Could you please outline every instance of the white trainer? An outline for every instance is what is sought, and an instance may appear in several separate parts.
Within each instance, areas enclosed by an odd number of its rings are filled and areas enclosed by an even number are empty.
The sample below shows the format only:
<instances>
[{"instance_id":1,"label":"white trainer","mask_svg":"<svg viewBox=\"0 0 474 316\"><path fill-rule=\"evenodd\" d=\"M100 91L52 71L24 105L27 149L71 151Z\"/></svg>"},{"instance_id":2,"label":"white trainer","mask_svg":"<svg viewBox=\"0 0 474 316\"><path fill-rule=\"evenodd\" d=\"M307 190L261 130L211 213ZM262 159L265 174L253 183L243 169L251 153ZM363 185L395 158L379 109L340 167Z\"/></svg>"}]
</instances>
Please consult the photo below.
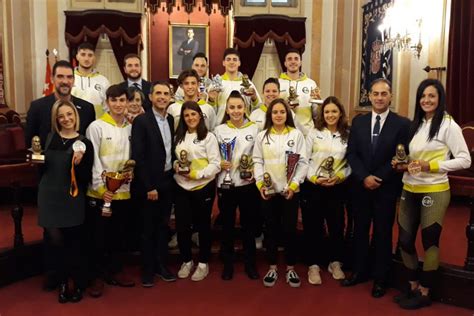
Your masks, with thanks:
<instances>
[{"instance_id":1,"label":"white trainer","mask_svg":"<svg viewBox=\"0 0 474 316\"><path fill-rule=\"evenodd\" d=\"M331 262L328 267L328 270L332 275L334 279L339 280L345 279L345 275L341 268L342 267L342 263L337 261L333 261L335 262Z\"/></svg>"},{"instance_id":2,"label":"white trainer","mask_svg":"<svg viewBox=\"0 0 474 316\"><path fill-rule=\"evenodd\" d=\"M199 263L191 278L192 281L200 281L207 277L209 270L208 264L200 263Z\"/></svg>"},{"instance_id":3,"label":"white trainer","mask_svg":"<svg viewBox=\"0 0 474 316\"><path fill-rule=\"evenodd\" d=\"M189 277L191 271L194 265L192 260L189 262L183 262L177 275L179 276L177 277L183 279Z\"/></svg>"},{"instance_id":4,"label":"white trainer","mask_svg":"<svg viewBox=\"0 0 474 316\"><path fill-rule=\"evenodd\" d=\"M320 269L318 265L311 265L308 269L308 282L313 285L320 285L322 284L322 280L320 274Z\"/></svg>"}]
</instances>

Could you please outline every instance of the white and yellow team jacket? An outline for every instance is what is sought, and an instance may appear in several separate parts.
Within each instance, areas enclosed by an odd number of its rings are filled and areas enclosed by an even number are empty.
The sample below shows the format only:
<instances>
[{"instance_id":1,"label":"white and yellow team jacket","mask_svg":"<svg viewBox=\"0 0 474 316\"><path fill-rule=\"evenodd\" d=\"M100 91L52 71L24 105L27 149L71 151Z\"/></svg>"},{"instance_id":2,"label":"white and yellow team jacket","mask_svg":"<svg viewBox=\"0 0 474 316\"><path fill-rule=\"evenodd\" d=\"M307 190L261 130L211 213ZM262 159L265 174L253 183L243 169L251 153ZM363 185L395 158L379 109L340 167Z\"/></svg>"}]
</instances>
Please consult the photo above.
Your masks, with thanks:
<instances>
[{"instance_id":1,"label":"white and yellow team jacket","mask_svg":"<svg viewBox=\"0 0 474 316\"><path fill-rule=\"evenodd\" d=\"M307 178L311 183L316 183L317 177L321 164L323 164L327 157L332 156L334 159L333 169L334 168L335 176L339 178L338 183L343 182L351 173L351 169L346 159L347 141L342 140L340 133L338 132L333 133L326 128L319 130L314 128L311 129L306 137L306 144L307 156L309 157Z\"/></svg>"},{"instance_id":2,"label":"white and yellow team jacket","mask_svg":"<svg viewBox=\"0 0 474 316\"><path fill-rule=\"evenodd\" d=\"M190 163L191 161L189 179L177 173L174 176L178 185L184 189L190 191L201 189L214 179L217 174L220 170L220 154L218 144L215 135L208 131L206 138L202 140L198 140L197 133L192 133L186 132L184 140L177 145L175 151L177 157L180 157L180 152L184 149L187 153L187 158ZM173 163L176 164L177 160Z\"/></svg>"},{"instance_id":3,"label":"white and yellow team jacket","mask_svg":"<svg viewBox=\"0 0 474 316\"><path fill-rule=\"evenodd\" d=\"M231 92L235 90L240 92L241 88L242 79L242 75L240 72L237 79L231 80L228 74L224 73L221 77L222 81L222 90L218 96L217 102L209 103L214 106L217 114L217 122L220 123L222 122L225 112L227 100ZM249 79L251 87L255 89L257 98L255 102L251 102L251 98L243 95L245 102L246 102L247 114L251 113L252 109L262 102L261 98L255 86Z\"/></svg>"},{"instance_id":4,"label":"white and yellow team jacket","mask_svg":"<svg viewBox=\"0 0 474 316\"><path fill-rule=\"evenodd\" d=\"M262 131L258 133L253 152L254 170L254 174L259 190L263 185L263 175L266 171L270 174L275 191L279 193L283 192L286 188L288 183L286 171L287 159L287 153L293 153L300 154L299 160L292 178L290 179L289 187L295 191L299 191L299 186L305 179L307 172L307 155L304 136L298 129L287 127L282 134L278 134L272 127L268 136L264 136L266 131Z\"/></svg>"},{"instance_id":5,"label":"white and yellow team jacket","mask_svg":"<svg viewBox=\"0 0 474 316\"><path fill-rule=\"evenodd\" d=\"M429 162L430 168L430 172L421 172L417 174L412 174L405 172L403 177L404 189L407 191L416 193L439 192L449 190L448 172L469 168L471 163L471 157L460 127L451 116L446 114L443 119L438 133L431 141L427 141L432 120L424 120L409 144L409 152L410 160L423 160ZM450 160L451 154L454 158Z\"/></svg>"},{"instance_id":6,"label":"white and yellow team jacket","mask_svg":"<svg viewBox=\"0 0 474 316\"><path fill-rule=\"evenodd\" d=\"M106 91L110 85L110 83L107 78L95 70L91 73L87 75L81 73L77 67L74 71L75 80L74 85L71 92L74 96L85 100L93 104L96 114L96 118L100 118L108 109L106 103Z\"/></svg>"},{"instance_id":7,"label":"white and yellow team jacket","mask_svg":"<svg viewBox=\"0 0 474 316\"><path fill-rule=\"evenodd\" d=\"M232 124L230 120L225 123L220 125L215 128L214 133L220 145L222 142L229 143L235 138L235 142L231 160L232 164L230 171L230 175L234 184L236 187L250 184L254 182L254 179L246 180L240 178L240 169L239 171L240 159L244 153L251 158L253 153L253 148L258 132L258 128L256 124L250 121L245 123L242 127L239 128ZM217 180L217 186L220 188L227 171L223 170L219 174Z\"/></svg>"},{"instance_id":8,"label":"white and yellow team jacket","mask_svg":"<svg viewBox=\"0 0 474 316\"><path fill-rule=\"evenodd\" d=\"M294 110L296 114L296 119L301 127L297 127L300 129L301 128L304 135L306 136L311 128L314 126L312 116L311 104L309 102L310 98L311 89L315 89L317 85L315 81L309 78L302 72L300 76L297 80L292 80L286 73L282 73L279 78L280 88L280 97L286 100L288 98L289 90L290 86L295 88L298 96L299 104Z\"/></svg>"},{"instance_id":9,"label":"white and yellow team jacket","mask_svg":"<svg viewBox=\"0 0 474 316\"><path fill-rule=\"evenodd\" d=\"M92 180L87 193L88 196L101 199L106 189L105 185L101 176L103 171L112 172L122 170L126 161L130 159L131 155L131 126L126 119L120 128L108 113L104 113L101 117L90 124L86 131L86 137L91 141L94 148L94 160L92 170ZM122 200L130 198L130 188L129 184L123 184L116 192L113 197L114 200Z\"/></svg>"},{"instance_id":10,"label":"white and yellow team jacket","mask_svg":"<svg viewBox=\"0 0 474 316\"><path fill-rule=\"evenodd\" d=\"M198 103L203 113L204 119L205 124L208 130L208 131L212 131L216 125L216 114L214 108L208 104L203 100L199 100ZM178 126L181 112L182 104L185 102L179 101L170 105L167 109L167 113L173 117L174 121L174 129L176 130Z\"/></svg>"}]
</instances>

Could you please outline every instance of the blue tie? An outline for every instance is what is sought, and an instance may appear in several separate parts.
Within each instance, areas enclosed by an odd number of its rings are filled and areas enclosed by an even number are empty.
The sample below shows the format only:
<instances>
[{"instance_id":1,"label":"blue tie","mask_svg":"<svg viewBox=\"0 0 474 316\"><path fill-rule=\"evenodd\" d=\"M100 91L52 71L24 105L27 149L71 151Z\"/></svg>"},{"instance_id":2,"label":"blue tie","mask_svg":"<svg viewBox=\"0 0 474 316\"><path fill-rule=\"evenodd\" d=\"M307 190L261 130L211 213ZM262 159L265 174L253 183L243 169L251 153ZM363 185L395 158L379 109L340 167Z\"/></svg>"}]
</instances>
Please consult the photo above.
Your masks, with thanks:
<instances>
[{"instance_id":1,"label":"blue tie","mask_svg":"<svg viewBox=\"0 0 474 316\"><path fill-rule=\"evenodd\" d=\"M380 132L380 119L381 119L380 115L377 115L376 117L376 121L374 125L372 136L372 150L374 154L376 149L376 148Z\"/></svg>"}]
</instances>

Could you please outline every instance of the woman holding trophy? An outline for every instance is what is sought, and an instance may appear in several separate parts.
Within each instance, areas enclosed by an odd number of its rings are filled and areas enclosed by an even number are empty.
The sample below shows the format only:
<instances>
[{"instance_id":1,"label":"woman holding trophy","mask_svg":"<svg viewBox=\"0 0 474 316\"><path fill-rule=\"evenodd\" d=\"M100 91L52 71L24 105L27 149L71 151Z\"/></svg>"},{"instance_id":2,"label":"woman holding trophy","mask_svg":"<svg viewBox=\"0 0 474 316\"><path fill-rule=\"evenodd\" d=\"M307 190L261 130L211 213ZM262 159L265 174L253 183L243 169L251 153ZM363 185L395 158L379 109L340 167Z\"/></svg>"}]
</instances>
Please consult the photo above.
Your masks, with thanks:
<instances>
[{"instance_id":1,"label":"woman holding trophy","mask_svg":"<svg viewBox=\"0 0 474 316\"><path fill-rule=\"evenodd\" d=\"M81 301L83 291L87 285L84 260L82 256L82 226L85 215L85 191L90 180L94 152L91 142L78 133L80 124L79 117L76 107L68 101L57 100L52 107L52 131L47 138L44 152L45 158L38 190L38 215L39 225L44 228L46 267L47 271L56 271L59 285L59 295L57 300L61 303ZM74 289L71 294L68 288L68 280L70 276L74 282Z\"/></svg>"},{"instance_id":2,"label":"woman holding trophy","mask_svg":"<svg viewBox=\"0 0 474 316\"><path fill-rule=\"evenodd\" d=\"M301 283L299 277L294 268L296 261L296 226L297 222L299 185L303 182L307 172L307 162L304 135L296 129L290 109L285 100L281 99L276 99L270 103L267 111L264 130L258 134L253 150L254 174L262 199L261 204L266 226L267 257L270 267L263 280L265 286L272 287L277 280L277 242L280 224L282 225L285 250L286 266L286 281L292 287L299 287Z\"/></svg>"},{"instance_id":3,"label":"woman holding trophy","mask_svg":"<svg viewBox=\"0 0 474 316\"><path fill-rule=\"evenodd\" d=\"M399 244L403 261L408 275L409 284L408 291L395 297L395 301L404 309L417 309L431 305L430 293L439 264L439 242L444 216L450 201L450 191L447 172L469 168L471 161L471 157L460 127L446 111L446 96L444 88L439 80L427 79L420 83L417 90L414 118L411 125L409 137L409 164L404 163L403 188L398 219L399 231ZM425 254L422 272L418 274L418 258L415 247L415 242L419 225L421 228L421 235ZM402 170L394 158L391 165L398 170Z\"/></svg>"},{"instance_id":4,"label":"woman holding trophy","mask_svg":"<svg viewBox=\"0 0 474 316\"><path fill-rule=\"evenodd\" d=\"M219 147L215 136L207 130L201 108L196 101L185 101L182 106L178 125L175 136L175 152L178 159L174 162L175 178L178 185L175 198L175 205L176 227L181 258L183 262L178 273L178 278L188 278L194 265L192 259L191 247L192 223L196 224L199 235L199 262L191 278L194 281L201 281L208 275L209 269L208 265L211 249L211 215L215 194L215 178L220 170L220 160Z\"/></svg>"},{"instance_id":5,"label":"woman holding trophy","mask_svg":"<svg viewBox=\"0 0 474 316\"><path fill-rule=\"evenodd\" d=\"M234 237L234 231L236 212L237 207L239 207L243 241L245 268L245 272L250 279L259 279L255 264L256 249L255 240L256 209L258 205L259 193L254 184L253 167L251 159L254 143L259 129L256 124L248 120L245 113L245 102L240 92L235 90L230 93L226 106L226 111L221 125L217 126L214 131L219 143L222 155L221 166L222 170L218 176L217 184L218 190L219 206L223 224L222 253L224 260L224 268L221 276L223 280L229 280L233 278Z\"/></svg>"},{"instance_id":6,"label":"woman holding trophy","mask_svg":"<svg viewBox=\"0 0 474 316\"><path fill-rule=\"evenodd\" d=\"M314 127L308 133L306 140L306 148L309 159L309 165L305 183L302 186L302 192L301 203L304 234L308 268L308 283L318 285L322 283L320 272L320 266L325 259L323 249L325 220L328 229L329 241L328 247L329 253L329 262L328 270L336 280L344 279L345 275L341 269L344 246L344 198L347 194L347 189L344 182L350 174L351 170L345 158L349 133L347 118L342 104L336 97L330 96L324 100L321 106L313 113Z\"/></svg>"}]
</instances>

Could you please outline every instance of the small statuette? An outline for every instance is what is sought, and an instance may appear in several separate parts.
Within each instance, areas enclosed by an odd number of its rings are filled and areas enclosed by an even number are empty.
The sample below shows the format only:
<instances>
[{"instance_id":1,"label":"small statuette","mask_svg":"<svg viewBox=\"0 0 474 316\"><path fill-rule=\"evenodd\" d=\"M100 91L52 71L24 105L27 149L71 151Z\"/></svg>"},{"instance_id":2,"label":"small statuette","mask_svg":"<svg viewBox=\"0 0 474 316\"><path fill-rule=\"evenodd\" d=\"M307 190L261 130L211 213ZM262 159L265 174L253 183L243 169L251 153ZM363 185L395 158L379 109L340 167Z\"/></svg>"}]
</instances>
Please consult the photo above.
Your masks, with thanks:
<instances>
[{"instance_id":1,"label":"small statuette","mask_svg":"<svg viewBox=\"0 0 474 316\"><path fill-rule=\"evenodd\" d=\"M240 91L241 93L242 94L246 96L251 96L253 93L249 79L248 75L247 74L243 74L242 77L242 81L241 85L242 87Z\"/></svg>"},{"instance_id":2,"label":"small statuette","mask_svg":"<svg viewBox=\"0 0 474 316\"><path fill-rule=\"evenodd\" d=\"M395 161L394 168L398 171L402 171L406 170L409 161L409 157L406 153L405 148L403 144L398 144L396 148L395 156L391 160Z\"/></svg>"},{"instance_id":3,"label":"small statuette","mask_svg":"<svg viewBox=\"0 0 474 316\"><path fill-rule=\"evenodd\" d=\"M320 91L319 87L314 87L316 88L312 88L310 94L311 99L310 97L309 103L313 105L319 105L323 103L323 99L322 101L320 95Z\"/></svg>"},{"instance_id":4,"label":"small statuette","mask_svg":"<svg viewBox=\"0 0 474 316\"><path fill-rule=\"evenodd\" d=\"M246 154L243 154L240 159L239 168L240 174L240 178L244 180L248 180L252 179L253 175L252 174L253 165L252 158Z\"/></svg>"},{"instance_id":5,"label":"small statuette","mask_svg":"<svg viewBox=\"0 0 474 316\"><path fill-rule=\"evenodd\" d=\"M287 100L289 105L293 108L299 105L298 95L295 88L291 86L289 88L289 94Z\"/></svg>"},{"instance_id":6,"label":"small statuette","mask_svg":"<svg viewBox=\"0 0 474 316\"><path fill-rule=\"evenodd\" d=\"M265 196L270 197L276 194L275 189L274 189L272 180L270 174L267 172L266 171L263 175L263 187L265 188L264 192Z\"/></svg>"},{"instance_id":7,"label":"small statuette","mask_svg":"<svg viewBox=\"0 0 474 316\"><path fill-rule=\"evenodd\" d=\"M192 162L188 161L188 154L186 150L181 150L179 154L178 165L178 174L184 175L190 173L190 167L191 163Z\"/></svg>"},{"instance_id":8,"label":"small statuette","mask_svg":"<svg viewBox=\"0 0 474 316\"><path fill-rule=\"evenodd\" d=\"M329 179L334 177L334 157L332 156L328 156L327 158L323 160L318 169L316 176L319 178L325 178Z\"/></svg>"},{"instance_id":9,"label":"small statuette","mask_svg":"<svg viewBox=\"0 0 474 316\"><path fill-rule=\"evenodd\" d=\"M38 163L40 164L45 162L45 157L43 153L42 155L42 148L40 138L39 136L34 136L32 139L32 143L31 141L32 147L28 150L32 153L28 153L26 159L29 162L34 163Z\"/></svg>"}]
</instances>

